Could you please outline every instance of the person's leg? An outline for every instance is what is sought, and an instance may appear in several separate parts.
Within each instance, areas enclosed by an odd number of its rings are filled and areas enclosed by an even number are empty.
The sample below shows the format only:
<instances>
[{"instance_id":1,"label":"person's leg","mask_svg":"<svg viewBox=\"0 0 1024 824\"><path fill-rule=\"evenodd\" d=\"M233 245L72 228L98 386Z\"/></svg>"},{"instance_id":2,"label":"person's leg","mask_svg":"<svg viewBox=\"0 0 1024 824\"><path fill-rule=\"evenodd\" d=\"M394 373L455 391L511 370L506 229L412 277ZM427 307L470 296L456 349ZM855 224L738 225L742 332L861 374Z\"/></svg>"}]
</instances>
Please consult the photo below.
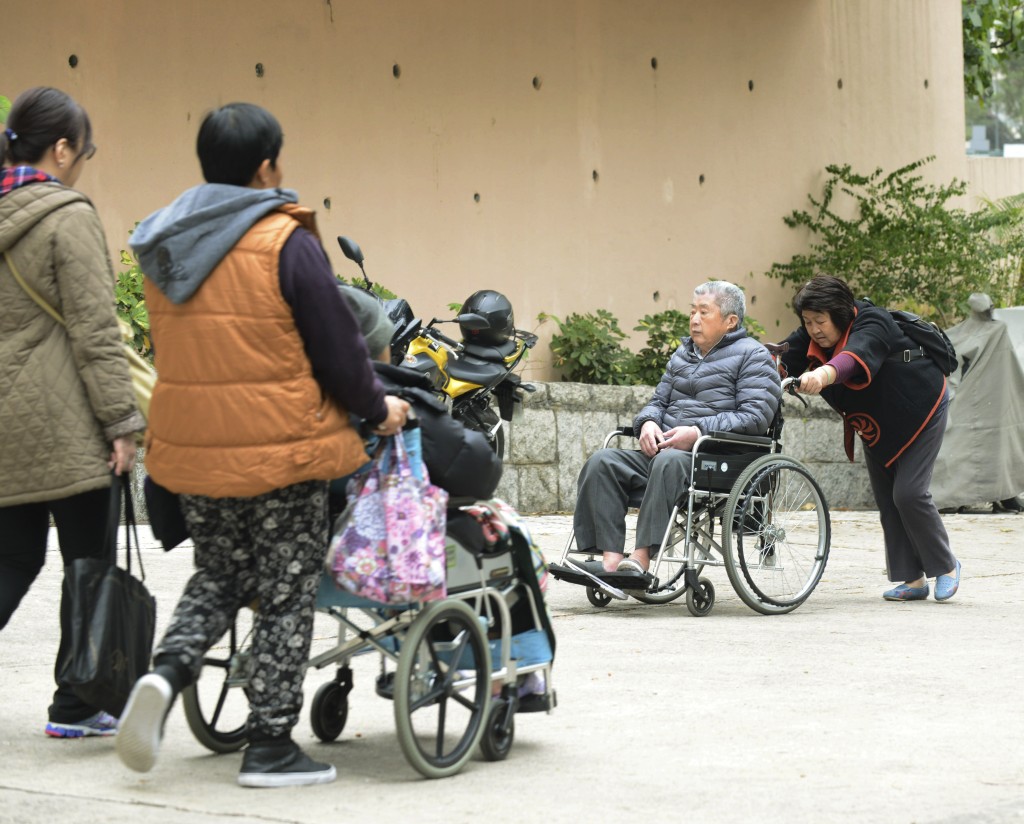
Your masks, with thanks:
<instances>
[{"instance_id":1,"label":"person's leg","mask_svg":"<svg viewBox=\"0 0 1024 824\"><path fill-rule=\"evenodd\" d=\"M935 595L937 600L948 600L956 591L959 584L960 566L951 549L948 534L930 493L930 486L934 464L940 449L944 433L947 407L944 403L908 450L896 461L893 500L899 511L910 541L926 577L935 578Z\"/></svg>"},{"instance_id":2,"label":"person's leg","mask_svg":"<svg viewBox=\"0 0 1024 824\"><path fill-rule=\"evenodd\" d=\"M259 498L251 514L251 530L259 571L259 606L253 633L253 671L248 692L251 710L248 725L249 746L245 752L237 783L246 787L276 787L332 782L337 774L333 766L311 760L290 737L303 703L303 682L311 641L316 595L327 546L327 484L307 481Z\"/></svg>"},{"instance_id":3,"label":"person's leg","mask_svg":"<svg viewBox=\"0 0 1024 824\"><path fill-rule=\"evenodd\" d=\"M226 632L240 607L256 598L259 571L249 533L251 499L234 498L216 499L203 496L182 495L181 506L195 549L196 570L187 582L166 630L154 653L154 669L136 682L122 716L116 745L118 755L126 766L139 772L147 772L154 766L161 742L164 720L179 692L199 675L204 655Z\"/></svg>"},{"instance_id":4,"label":"person's leg","mask_svg":"<svg viewBox=\"0 0 1024 824\"><path fill-rule=\"evenodd\" d=\"M48 503L53 516L65 571L76 559L93 558L114 562L109 545L109 522L111 515L111 488L106 487ZM55 666L55 679L57 686L49 712L48 733L60 737L80 737L73 733L94 734L85 729L75 729L82 726L79 722L93 719L100 711L81 700L70 687L60 683L58 673L62 662L70 652L72 602L62 593L60 608L61 636ZM100 717L101 733L112 732L112 720ZM61 729L71 734L62 736Z\"/></svg>"},{"instance_id":5,"label":"person's leg","mask_svg":"<svg viewBox=\"0 0 1024 824\"><path fill-rule=\"evenodd\" d=\"M913 588L920 588L924 586L923 569L906 529L899 509L894 500L895 472L874 458L869 451L865 449L865 462L872 490L878 510L884 538L887 576L889 580L895 582L900 581Z\"/></svg>"},{"instance_id":6,"label":"person's leg","mask_svg":"<svg viewBox=\"0 0 1024 824\"><path fill-rule=\"evenodd\" d=\"M686 494L692 462L692 453L668 448L658 453L650 464L649 482L639 512L636 534L636 548L631 557L645 569L649 567L651 552L661 546L674 507L678 499Z\"/></svg>"},{"instance_id":7,"label":"person's leg","mask_svg":"<svg viewBox=\"0 0 1024 824\"><path fill-rule=\"evenodd\" d=\"M311 641L316 595L327 547L326 483L308 482L294 485L259 498L249 515L253 540L253 551L258 568L258 592L260 604L254 625L253 640L254 670L249 695L252 712L249 720L250 732L272 738L288 734L298 721L303 700L302 685Z\"/></svg>"},{"instance_id":8,"label":"person's leg","mask_svg":"<svg viewBox=\"0 0 1024 824\"><path fill-rule=\"evenodd\" d=\"M49 515L46 503L32 503L0 508L0 631L5 627L44 565L49 523Z\"/></svg>"},{"instance_id":9,"label":"person's leg","mask_svg":"<svg viewBox=\"0 0 1024 824\"><path fill-rule=\"evenodd\" d=\"M585 462L577 483L577 500L574 516L574 531L578 549L603 553L605 570L613 571L624 556L625 540L625 518L630 494L645 487L650 459L637 450L605 448L597 451Z\"/></svg>"}]
</instances>

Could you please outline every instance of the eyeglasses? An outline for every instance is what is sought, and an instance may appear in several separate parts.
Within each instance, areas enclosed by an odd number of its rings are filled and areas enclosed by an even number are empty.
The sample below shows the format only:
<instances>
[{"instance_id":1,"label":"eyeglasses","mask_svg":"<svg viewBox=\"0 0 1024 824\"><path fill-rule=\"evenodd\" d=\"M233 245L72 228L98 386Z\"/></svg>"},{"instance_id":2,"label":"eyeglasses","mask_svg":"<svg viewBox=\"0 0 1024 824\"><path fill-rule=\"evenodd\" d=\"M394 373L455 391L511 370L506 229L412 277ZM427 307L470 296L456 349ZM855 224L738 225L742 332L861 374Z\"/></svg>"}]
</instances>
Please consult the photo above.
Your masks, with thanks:
<instances>
[{"instance_id":1,"label":"eyeglasses","mask_svg":"<svg viewBox=\"0 0 1024 824\"><path fill-rule=\"evenodd\" d=\"M94 144L89 143L77 154L71 165L73 166L82 160L90 160L95 155L97 148Z\"/></svg>"}]
</instances>

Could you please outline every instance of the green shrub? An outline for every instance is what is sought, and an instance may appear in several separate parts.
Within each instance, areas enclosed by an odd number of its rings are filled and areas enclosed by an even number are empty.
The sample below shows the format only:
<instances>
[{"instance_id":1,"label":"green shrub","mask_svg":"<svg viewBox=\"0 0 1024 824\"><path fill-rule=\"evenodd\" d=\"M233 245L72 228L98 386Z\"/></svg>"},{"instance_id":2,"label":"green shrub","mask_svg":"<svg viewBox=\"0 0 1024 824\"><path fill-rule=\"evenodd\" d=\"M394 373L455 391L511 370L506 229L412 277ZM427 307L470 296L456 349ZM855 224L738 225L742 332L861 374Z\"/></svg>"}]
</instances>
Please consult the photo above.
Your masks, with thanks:
<instances>
[{"instance_id":1,"label":"green shrub","mask_svg":"<svg viewBox=\"0 0 1024 824\"><path fill-rule=\"evenodd\" d=\"M647 315L638 322L633 331L647 332L647 344L633 357L632 382L638 385L657 385L671 356L680 345L683 338L689 335L689 316L677 310L667 310L654 315Z\"/></svg>"},{"instance_id":2,"label":"green shrub","mask_svg":"<svg viewBox=\"0 0 1024 824\"><path fill-rule=\"evenodd\" d=\"M398 296L379 283L373 283L371 291L383 300L391 300ZM362 276L357 276L350 278L346 278L340 275L336 275L337 280L341 283L359 288L365 289L366 283Z\"/></svg>"},{"instance_id":3,"label":"green shrub","mask_svg":"<svg viewBox=\"0 0 1024 824\"><path fill-rule=\"evenodd\" d=\"M118 316L129 324L132 330L135 350L152 361L152 345L150 337L150 327L148 313L143 294L143 274L136 256L125 250L120 250L120 262L127 270L118 272L115 287L115 302Z\"/></svg>"},{"instance_id":4,"label":"green shrub","mask_svg":"<svg viewBox=\"0 0 1024 824\"><path fill-rule=\"evenodd\" d=\"M634 330L647 333L646 345L634 355L622 343L626 336L621 330L615 317L608 310L600 309L595 313L570 314L564 322L551 314L540 313L538 321L555 320L560 331L550 339L554 366L563 370L563 380L602 385L657 385L671 356L689 334L689 316L677 310L668 310L641 318ZM748 315L743 322L748 334L757 339L765 332L765 328Z\"/></svg>"},{"instance_id":5,"label":"green shrub","mask_svg":"<svg viewBox=\"0 0 1024 824\"><path fill-rule=\"evenodd\" d=\"M950 201L966 193L966 183L955 179L945 186L924 183L918 170L934 158L928 157L887 173L880 168L867 175L855 173L849 165L830 165L821 199L808 195L812 210L793 212L783 220L791 228L805 227L812 234L811 252L795 255L789 263L775 263L767 274L787 284L801 285L817 274L831 274L846 281L857 296L869 296L877 305L907 309L935 318L941 326L948 327L968 314L967 299L971 292L987 290L995 262L1004 256L999 244L993 240L992 230L1010 220L1009 215L990 210L970 212L950 206ZM832 202L839 196L839 209Z\"/></svg>"},{"instance_id":6,"label":"green shrub","mask_svg":"<svg viewBox=\"0 0 1024 824\"><path fill-rule=\"evenodd\" d=\"M12 105L10 100L5 95L0 95L0 125L4 125Z\"/></svg>"},{"instance_id":7,"label":"green shrub","mask_svg":"<svg viewBox=\"0 0 1024 824\"><path fill-rule=\"evenodd\" d=\"M559 326L559 332L550 339L554 366L562 370L566 380L577 382L608 385L629 385L633 383L631 371L633 357L630 352L622 345L625 335L619 327L617 319L606 310L600 308L596 313L570 314L564 322L555 316L542 313L537 318L541 321L552 319Z\"/></svg>"}]
</instances>

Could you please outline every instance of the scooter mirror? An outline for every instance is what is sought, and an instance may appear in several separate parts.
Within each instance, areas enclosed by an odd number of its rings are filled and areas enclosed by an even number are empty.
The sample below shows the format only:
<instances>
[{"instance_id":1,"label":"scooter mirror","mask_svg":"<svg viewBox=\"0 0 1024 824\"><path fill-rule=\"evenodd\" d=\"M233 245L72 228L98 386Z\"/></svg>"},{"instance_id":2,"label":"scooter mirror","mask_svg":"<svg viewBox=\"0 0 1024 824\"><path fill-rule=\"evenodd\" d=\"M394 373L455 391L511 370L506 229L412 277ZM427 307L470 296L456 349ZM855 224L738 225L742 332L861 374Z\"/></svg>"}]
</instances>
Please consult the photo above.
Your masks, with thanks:
<instances>
[{"instance_id":1,"label":"scooter mirror","mask_svg":"<svg viewBox=\"0 0 1024 824\"><path fill-rule=\"evenodd\" d=\"M362 267L364 261L364 257L359 246L349 238L345 236L338 236L337 240L345 256Z\"/></svg>"},{"instance_id":2,"label":"scooter mirror","mask_svg":"<svg viewBox=\"0 0 1024 824\"><path fill-rule=\"evenodd\" d=\"M481 315L474 313L459 314L455 319L461 326L469 330L481 330L489 328L490 322Z\"/></svg>"}]
</instances>

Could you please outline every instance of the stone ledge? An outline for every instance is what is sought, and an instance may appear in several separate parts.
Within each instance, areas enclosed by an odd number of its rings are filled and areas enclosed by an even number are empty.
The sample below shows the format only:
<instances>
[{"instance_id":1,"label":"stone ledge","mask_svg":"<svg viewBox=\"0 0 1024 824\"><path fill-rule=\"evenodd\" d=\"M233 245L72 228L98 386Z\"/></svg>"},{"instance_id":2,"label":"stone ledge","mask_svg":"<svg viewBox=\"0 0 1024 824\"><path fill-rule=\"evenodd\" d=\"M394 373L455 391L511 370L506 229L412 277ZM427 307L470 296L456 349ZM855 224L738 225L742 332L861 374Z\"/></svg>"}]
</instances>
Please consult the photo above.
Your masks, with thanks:
<instances>
[{"instance_id":1,"label":"stone ledge","mask_svg":"<svg viewBox=\"0 0 1024 824\"><path fill-rule=\"evenodd\" d=\"M524 513L567 512L575 508L577 475L586 459L600 447L610 430L629 424L653 394L653 387L613 387L563 382L559 383L535 383L536 391L526 396L523 407L506 427L506 451L505 472L496 494ZM843 428L841 418L817 396L808 398L808 407L788 395L784 400L783 452L806 464L832 509L858 510L875 508L860 447L854 464L847 460L843 446Z\"/></svg>"}]
</instances>

